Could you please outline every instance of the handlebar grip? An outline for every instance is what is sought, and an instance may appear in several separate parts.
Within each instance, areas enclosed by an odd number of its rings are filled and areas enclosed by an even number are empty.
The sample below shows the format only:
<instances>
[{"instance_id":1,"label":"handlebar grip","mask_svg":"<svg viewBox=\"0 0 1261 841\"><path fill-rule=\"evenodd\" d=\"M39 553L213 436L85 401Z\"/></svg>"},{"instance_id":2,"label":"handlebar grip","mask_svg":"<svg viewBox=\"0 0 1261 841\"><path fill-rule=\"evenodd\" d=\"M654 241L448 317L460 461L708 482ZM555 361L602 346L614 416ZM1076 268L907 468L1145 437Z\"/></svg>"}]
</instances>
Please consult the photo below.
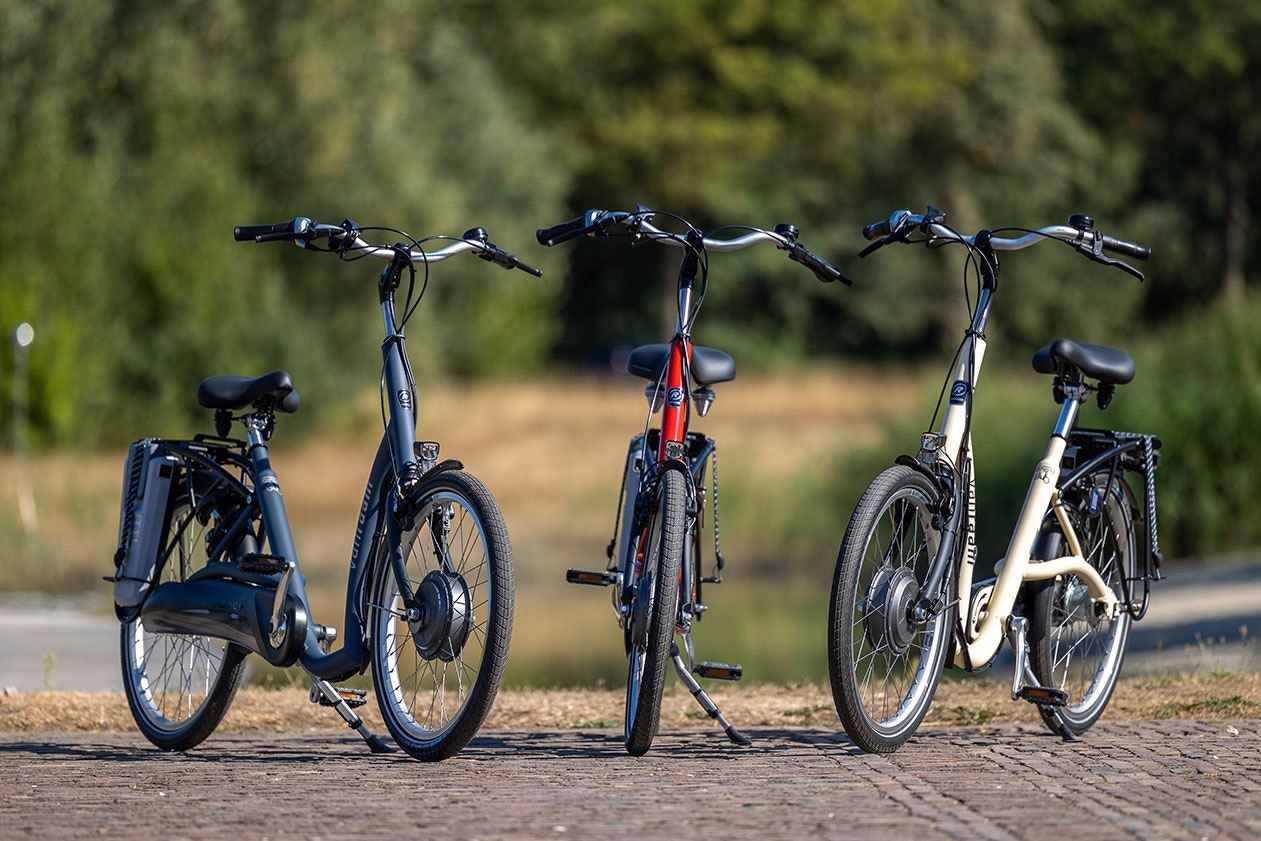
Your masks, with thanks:
<instances>
[{"instance_id":1,"label":"handlebar grip","mask_svg":"<svg viewBox=\"0 0 1261 841\"><path fill-rule=\"evenodd\" d=\"M292 220L280 223L255 225L240 225L234 227L234 239L239 242L253 240L262 235L292 231L293 223Z\"/></svg>"},{"instance_id":2,"label":"handlebar grip","mask_svg":"<svg viewBox=\"0 0 1261 841\"><path fill-rule=\"evenodd\" d=\"M514 267L535 277L542 277L543 273L542 270L516 259Z\"/></svg>"},{"instance_id":3,"label":"handlebar grip","mask_svg":"<svg viewBox=\"0 0 1261 841\"><path fill-rule=\"evenodd\" d=\"M884 219L867 225L863 228L862 234L865 239L869 241L873 241L882 237L890 235L891 231L888 220Z\"/></svg>"},{"instance_id":4,"label":"handlebar grip","mask_svg":"<svg viewBox=\"0 0 1261 841\"><path fill-rule=\"evenodd\" d=\"M550 247L583 235L591 228L588 219L592 214L588 213L574 219L546 228L536 230L537 241L542 245Z\"/></svg>"},{"instance_id":5,"label":"handlebar grip","mask_svg":"<svg viewBox=\"0 0 1261 841\"><path fill-rule=\"evenodd\" d=\"M1128 256L1141 261L1145 261L1151 256L1151 247L1106 235L1100 234L1103 249Z\"/></svg>"},{"instance_id":6,"label":"handlebar grip","mask_svg":"<svg viewBox=\"0 0 1261 841\"><path fill-rule=\"evenodd\" d=\"M788 252L791 259L810 269L821 282L830 282L839 281L848 286L852 285L852 281L841 271L826 260L816 255L803 246L796 244Z\"/></svg>"}]
</instances>

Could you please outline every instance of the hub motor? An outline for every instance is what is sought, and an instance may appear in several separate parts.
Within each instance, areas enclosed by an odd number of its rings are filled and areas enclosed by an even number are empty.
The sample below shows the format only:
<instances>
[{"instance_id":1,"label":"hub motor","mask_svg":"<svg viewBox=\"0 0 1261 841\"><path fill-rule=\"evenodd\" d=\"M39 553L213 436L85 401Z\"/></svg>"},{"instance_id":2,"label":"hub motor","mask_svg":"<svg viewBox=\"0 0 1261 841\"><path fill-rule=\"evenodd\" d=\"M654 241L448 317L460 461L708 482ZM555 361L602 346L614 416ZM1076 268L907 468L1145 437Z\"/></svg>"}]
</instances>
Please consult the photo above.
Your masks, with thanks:
<instances>
[{"instance_id":1,"label":"hub motor","mask_svg":"<svg viewBox=\"0 0 1261 841\"><path fill-rule=\"evenodd\" d=\"M420 655L428 660L439 659L448 663L458 656L470 633L473 621L469 600L468 588L462 576L447 574L439 570L432 570L425 577L416 591L415 598L419 611L419 619L407 623Z\"/></svg>"},{"instance_id":2,"label":"hub motor","mask_svg":"<svg viewBox=\"0 0 1261 841\"><path fill-rule=\"evenodd\" d=\"M894 655L900 655L907 650L918 628L911 618L911 612L918 599L920 590L919 585L910 569L906 567L895 569L886 566L881 568L872 579L865 601L863 621L865 634L868 642L874 650L887 649Z\"/></svg>"}]
</instances>

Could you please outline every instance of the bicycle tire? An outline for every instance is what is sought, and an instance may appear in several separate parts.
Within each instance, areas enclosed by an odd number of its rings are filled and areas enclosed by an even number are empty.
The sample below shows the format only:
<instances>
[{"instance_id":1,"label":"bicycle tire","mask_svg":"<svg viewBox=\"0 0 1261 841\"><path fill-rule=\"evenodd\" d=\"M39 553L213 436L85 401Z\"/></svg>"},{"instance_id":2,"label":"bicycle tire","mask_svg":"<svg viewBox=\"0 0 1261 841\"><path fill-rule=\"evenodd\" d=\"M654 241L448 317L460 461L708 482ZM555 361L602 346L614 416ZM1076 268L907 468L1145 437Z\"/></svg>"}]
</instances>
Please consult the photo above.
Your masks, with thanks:
<instances>
[{"instance_id":1,"label":"bicycle tire","mask_svg":"<svg viewBox=\"0 0 1261 841\"><path fill-rule=\"evenodd\" d=\"M1057 710L1058 714L1039 706L1041 718L1053 732L1059 733L1058 717L1076 734L1083 735L1100 718L1110 702L1122 665L1132 617L1124 611L1110 621L1081 614L1079 607L1090 608L1083 584L1073 575L1062 579L1028 583L1025 587L1026 612L1029 619L1028 644L1031 668L1040 684L1069 691L1069 703ZM1092 487L1103 490L1104 505L1079 533L1085 557L1121 598L1120 578L1135 576L1137 546L1134 533L1132 508L1122 479L1114 479L1114 491L1106 493L1107 473L1095 475ZM1073 647L1064 649L1064 641L1074 628L1088 631L1100 648L1100 657L1087 685L1071 680ZM1116 563L1101 563L1103 554L1110 548L1115 549ZM1107 625L1103 637L1093 632L1106 621Z\"/></svg>"},{"instance_id":2,"label":"bicycle tire","mask_svg":"<svg viewBox=\"0 0 1261 841\"><path fill-rule=\"evenodd\" d=\"M657 503L646 546L657 555L645 559L644 572L637 585L637 599L649 598L641 618L647 623L642 640L632 640L634 646L628 656L628 680L624 742L627 752L636 757L647 753L659 728L660 711L670 647L678 615L679 580L685 533L686 493L683 474L667 469L659 482ZM649 587L647 598L638 594L638 587ZM632 608L632 619L638 611Z\"/></svg>"},{"instance_id":3,"label":"bicycle tire","mask_svg":"<svg viewBox=\"0 0 1261 841\"><path fill-rule=\"evenodd\" d=\"M425 480L413 492L415 511L435 511L438 505L458 506L466 513L460 529L471 514L473 524L464 540L462 563L453 577L464 584L451 584L452 589L463 586L468 626L464 632L447 630L454 635L430 649L425 646L428 622L418 623L417 631L389 611L377 607L373 615L372 668L376 697L385 723L396 743L412 757L425 761L439 761L457 754L480 729L496 698L509 652L514 608L514 579L510 541L500 508L481 481L463 471L450 470ZM437 695L443 698L440 718L444 718L448 672L455 662L457 708L451 717L430 728ZM417 544L426 527L419 514L413 528L399 537L405 542L410 574ZM483 545L482 560L476 570L484 570L485 598L480 595L476 579L481 573L465 567L474 537ZM393 569L386 564L376 605L389 607L396 590ZM414 706L426 677L418 673L421 668L430 668L433 682L430 703L421 722L420 708ZM406 703L407 685L402 673L413 660L416 664L417 686L412 695L413 706ZM473 670L462 657L474 648L480 648L480 660ZM485 624L478 634L477 612L485 607ZM426 585L423 579L415 589L419 596ZM467 691L463 688L466 677L472 679ZM442 561L435 556L435 571ZM429 540L435 535L430 525Z\"/></svg>"},{"instance_id":4,"label":"bicycle tire","mask_svg":"<svg viewBox=\"0 0 1261 841\"><path fill-rule=\"evenodd\" d=\"M164 751L186 751L202 743L220 724L243 680L248 651L232 643L206 637L170 634L147 634L138 614L120 626L120 662L124 691L133 720L146 739ZM159 549L167 559L156 573L156 581L181 581L204 564L205 540L201 528L189 528L196 519L187 505L175 505L167 516L166 535ZM177 675L181 681L174 708L169 704L170 680ZM161 669L151 670L151 663L156 665L153 651L166 651ZM182 718L171 717L188 697L188 715ZM204 695L193 708L195 684L206 687ZM179 669L172 674L172 665Z\"/></svg>"},{"instance_id":5,"label":"bicycle tire","mask_svg":"<svg viewBox=\"0 0 1261 841\"><path fill-rule=\"evenodd\" d=\"M886 618L913 604L918 588L936 551L937 534L927 522L938 491L922 474L904 466L896 466L881 473L864 492L850 520L838 554L830 601L828 644L829 673L835 706L847 734L862 751L884 754L898 749L915 731L927 713L944 667L957 609L953 603L922 628L915 631L909 621L895 626ZM899 501L912 507L923 538L909 564L889 564L889 552L881 551L878 529ZM893 693L902 697L887 718L889 691L869 689L865 682L877 671L881 652L897 652L896 658L884 655L889 664L884 677L886 688L898 658L908 654L903 671L909 671L914 647L920 654L904 690ZM890 535L916 528L905 513L890 519ZM874 542L880 561L877 566L864 563ZM908 568L914 582L907 581L901 568ZM900 552L904 536L897 539ZM882 711L873 710L878 701Z\"/></svg>"}]
</instances>

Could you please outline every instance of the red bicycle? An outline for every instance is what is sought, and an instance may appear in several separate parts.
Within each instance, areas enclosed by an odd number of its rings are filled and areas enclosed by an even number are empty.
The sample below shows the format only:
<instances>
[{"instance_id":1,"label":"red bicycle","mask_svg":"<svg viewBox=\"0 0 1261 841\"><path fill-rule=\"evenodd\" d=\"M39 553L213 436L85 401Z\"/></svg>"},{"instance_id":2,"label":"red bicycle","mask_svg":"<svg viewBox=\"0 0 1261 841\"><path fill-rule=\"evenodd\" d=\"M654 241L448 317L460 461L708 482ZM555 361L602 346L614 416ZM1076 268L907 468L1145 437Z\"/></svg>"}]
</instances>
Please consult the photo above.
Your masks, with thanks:
<instances>
[{"instance_id":1,"label":"red bicycle","mask_svg":"<svg viewBox=\"0 0 1261 841\"><path fill-rule=\"evenodd\" d=\"M708 280L708 252L738 250L759 243L771 243L814 272L820 281L851 283L837 268L799 244L797 227L783 222L770 231L747 226L725 226L706 234L677 215L640 207L631 212L589 210L581 217L537 232L538 242L549 247L581 236L627 235L633 244L650 240L683 249L677 287L678 319L672 341L636 347L628 356L627 371L650 381L644 392L650 407L644 431L631 440L612 539L605 551L609 561L605 570L568 570L569 583L614 587L613 604L624 635L628 669L624 739L629 754L646 754L657 731L667 660L672 660L679 675L703 709L722 726L733 743L748 746L749 740L731 725L693 676L737 681L743 675L740 665L695 661L691 629L707 608L701 598L703 584L720 583L724 562L718 535L717 453L714 439L689 429L692 402L703 418L716 398L712 386L735 379L735 362L727 353L691 343L692 328L705 296ZM706 506L705 473L711 459L714 512L715 575L702 575L700 538ZM651 223L654 217L668 217L684 226L684 232L665 231ZM713 238L712 234L737 230L745 233L730 239ZM662 412L660 427L650 428L655 413ZM683 640L682 654L675 640L676 632Z\"/></svg>"}]
</instances>

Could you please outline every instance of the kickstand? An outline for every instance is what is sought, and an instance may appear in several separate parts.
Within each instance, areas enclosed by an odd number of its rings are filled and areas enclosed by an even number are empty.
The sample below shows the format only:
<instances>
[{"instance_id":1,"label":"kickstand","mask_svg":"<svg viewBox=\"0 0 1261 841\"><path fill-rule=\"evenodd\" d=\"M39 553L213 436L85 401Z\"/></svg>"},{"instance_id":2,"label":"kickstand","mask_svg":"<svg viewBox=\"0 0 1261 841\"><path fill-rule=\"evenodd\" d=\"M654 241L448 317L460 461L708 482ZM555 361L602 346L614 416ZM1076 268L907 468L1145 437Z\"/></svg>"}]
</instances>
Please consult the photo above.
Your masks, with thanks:
<instances>
[{"instance_id":1,"label":"kickstand","mask_svg":"<svg viewBox=\"0 0 1261 841\"><path fill-rule=\"evenodd\" d=\"M318 696L322 695L343 719L351 729L355 730L364 740L372 753L392 753L396 750L378 736L372 732L329 682L312 675L313 693L312 701L318 701Z\"/></svg>"},{"instance_id":2,"label":"kickstand","mask_svg":"<svg viewBox=\"0 0 1261 841\"><path fill-rule=\"evenodd\" d=\"M741 746L751 746L751 740L732 725L724 716L710 697L690 673L683 662L677 643L672 641L670 652L676 671L693 696L708 715L719 723L732 743Z\"/></svg>"},{"instance_id":3,"label":"kickstand","mask_svg":"<svg viewBox=\"0 0 1261 841\"><path fill-rule=\"evenodd\" d=\"M1059 708L1052 706L1048 706L1043 708L1049 710L1056 720L1058 733L1064 742L1069 743L1080 742L1081 738L1072 730L1064 720Z\"/></svg>"},{"instance_id":4,"label":"kickstand","mask_svg":"<svg viewBox=\"0 0 1261 841\"><path fill-rule=\"evenodd\" d=\"M1034 702L1040 710L1050 715L1055 723L1054 729L1064 742L1072 743L1081 741L1080 737L1074 732L1065 719L1062 712L1066 697L1061 690L1040 686L1029 661L1027 641L1027 618L1012 615L1008 620L1008 639L1016 658L1011 695L1013 700L1022 699ZM1039 703L1039 697L1044 697L1054 703Z\"/></svg>"}]
</instances>

